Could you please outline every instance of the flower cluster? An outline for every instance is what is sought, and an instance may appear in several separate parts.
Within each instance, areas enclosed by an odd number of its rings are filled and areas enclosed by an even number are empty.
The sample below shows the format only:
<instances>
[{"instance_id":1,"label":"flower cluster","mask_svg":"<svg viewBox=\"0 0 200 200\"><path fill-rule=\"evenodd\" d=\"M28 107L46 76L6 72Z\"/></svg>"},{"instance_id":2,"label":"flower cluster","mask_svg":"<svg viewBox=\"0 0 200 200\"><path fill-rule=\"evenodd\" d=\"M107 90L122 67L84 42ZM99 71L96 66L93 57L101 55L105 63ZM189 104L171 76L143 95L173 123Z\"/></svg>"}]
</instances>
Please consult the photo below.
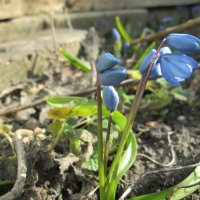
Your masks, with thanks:
<instances>
[{"instance_id":1,"label":"flower cluster","mask_svg":"<svg viewBox=\"0 0 200 200\"><path fill-rule=\"evenodd\" d=\"M120 65L121 60L117 58L113 55L110 53L104 53L98 59L96 68L98 73L98 80L101 85L103 85L103 98L105 107L111 112L112 112L117 109L117 108L119 101L119 97L114 87L112 87L118 85L121 81L125 80L127 76L127 73L125 68L121 66L117 66L119 63Z\"/></svg>"},{"instance_id":2,"label":"flower cluster","mask_svg":"<svg viewBox=\"0 0 200 200\"><path fill-rule=\"evenodd\" d=\"M168 35L165 41L167 45L167 46L160 49L156 58L152 69L149 78L152 79L159 77L162 77L168 82L176 87L181 86L181 83L191 76L194 69L198 67L198 64L196 60L195 60L191 57L185 54L190 54L196 52L200 52L200 39L194 36L187 34L179 34L173 33L169 35ZM152 49L146 56L143 60L140 65L140 72L144 75L146 74L150 64L152 60L156 53L156 49ZM171 50L175 50L179 52L174 53L173 54Z\"/></svg>"}]
</instances>

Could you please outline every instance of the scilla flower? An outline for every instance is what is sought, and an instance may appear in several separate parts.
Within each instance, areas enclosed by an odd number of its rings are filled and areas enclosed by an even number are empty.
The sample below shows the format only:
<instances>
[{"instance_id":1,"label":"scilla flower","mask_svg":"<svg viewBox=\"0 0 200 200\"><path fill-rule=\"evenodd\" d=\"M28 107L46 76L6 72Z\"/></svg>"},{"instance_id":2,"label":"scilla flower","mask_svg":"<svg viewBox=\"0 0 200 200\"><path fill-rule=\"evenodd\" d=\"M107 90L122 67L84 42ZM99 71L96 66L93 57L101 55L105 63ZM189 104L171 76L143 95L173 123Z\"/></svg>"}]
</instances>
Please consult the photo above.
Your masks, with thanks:
<instances>
[{"instance_id":1,"label":"scilla flower","mask_svg":"<svg viewBox=\"0 0 200 200\"><path fill-rule=\"evenodd\" d=\"M199 38L192 35L187 34L183 34L173 33L167 36L166 41L167 45L171 48L180 51L182 53L186 54L190 54L194 52L200 52L200 40Z\"/></svg>"},{"instance_id":2,"label":"scilla flower","mask_svg":"<svg viewBox=\"0 0 200 200\"><path fill-rule=\"evenodd\" d=\"M99 74L99 81L101 85L108 86L113 86L118 85L121 81L125 80L127 76L127 72L125 68L121 66L118 67L110 70L107 70Z\"/></svg>"},{"instance_id":3,"label":"scilla flower","mask_svg":"<svg viewBox=\"0 0 200 200\"><path fill-rule=\"evenodd\" d=\"M145 75L153 58L156 52L156 51L157 50L153 49L150 51L149 52L144 58L140 64L140 68L139 68L141 73L144 75Z\"/></svg>"},{"instance_id":4,"label":"scilla flower","mask_svg":"<svg viewBox=\"0 0 200 200\"><path fill-rule=\"evenodd\" d=\"M121 60L117 58L113 55L112 54L107 52L107 53L102 54L99 58L97 62L96 68L98 72L102 72L109 69L113 68L113 67L121 62Z\"/></svg>"},{"instance_id":5,"label":"scilla flower","mask_svg":"<svg viewBox=\"0 0 200 200\"><path fill-rule=\"evenodd\" d=\"M119 102L119 98L118 94L113 86L104 86L103 89L103 100L104 104L108 111L109 110L111 112L115 111L117 109Z\"/></svg>"},{"instance_id":6,"label":"scilla flower","mask_svg":"<svg viewBox=\"0 0 200 200\"><path fill-rule=\"evenodd\" d=\"M106 86L113 86L117 85L122 81L126 79L127 75L126 69L122 66L114 67L121 62L121 60L117 58L110 53L105 53L101 55L97 63L97 70L99 73L98 75L100 84Z\"/></svg>"},{"instance_id":7,"label":"scilla flower","mask_svg":"<svg viewBox=\"0 0 200 200\"><path fill-rule=\"evenodd\" d=\"M166 81L175 86L181 86L181 83L191 76L194 69L198 67L198 62L191 57L190 57L183 54L164 54L160 59L160 66L162 74L162 75Z\"/></svg>"}]
</instances>

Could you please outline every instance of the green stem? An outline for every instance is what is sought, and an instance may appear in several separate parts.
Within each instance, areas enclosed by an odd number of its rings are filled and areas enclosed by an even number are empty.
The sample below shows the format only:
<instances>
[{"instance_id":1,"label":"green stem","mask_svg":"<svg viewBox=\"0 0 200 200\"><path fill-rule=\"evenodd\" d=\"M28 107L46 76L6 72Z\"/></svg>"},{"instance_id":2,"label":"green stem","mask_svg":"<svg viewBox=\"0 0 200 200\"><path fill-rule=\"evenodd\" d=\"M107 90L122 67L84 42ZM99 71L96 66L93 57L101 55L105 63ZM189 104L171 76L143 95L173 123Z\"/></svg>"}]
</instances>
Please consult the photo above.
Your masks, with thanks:
<instances>
[{"instance_id":1,"label":"green stem","mask_svg":"<svg viewBox=\"0 0 200 200\"><path fill-rule=\"evenodd\" d=\"M108 122L107 132L105 145L104 154L104 169L106 175L107 173L107 165L109 150L109 144L110 134L112 119L112 114L110 111Z\"/></svg>"},{"instance_id":2,"label":"green stem","mask_svg":"<svg viewBox=\"0 0 200 200\"><path fill-rule=\"evenodd\" d=\"M157 59L160 48L162 47L165 41L165 39L164 39L158 48L151 62L146 75L142 77L139 83L134 100L131 107L128 117L127 122L124 129L122 137L120 141L119 147L113 162L109 171L108 177L106 181L107 181L106 185L111 185L113 184L117 171L120 159L122 155L124 147L130 131L135 120L138 110L143 94L145 90L146 84L155 61ZM109 193L110 192L109 190L111 189L107 188L107 192Z\"/></svg>"},{"instance_id":3,"label":"green stem","mask_svg":"<svg viewBox=\"0 0 200 200\"><path fill-rule=\"evenodd\" d=\"M98 81L97 82L96 86L97 88L97 111L98 129L98 163L98 170L99 182L100 196L100 200L104 200L104 193L105 175L104 166L103 149L103 142L102 125L102 106L101 91L101 87Z\"/></svg>"}]
</instances>

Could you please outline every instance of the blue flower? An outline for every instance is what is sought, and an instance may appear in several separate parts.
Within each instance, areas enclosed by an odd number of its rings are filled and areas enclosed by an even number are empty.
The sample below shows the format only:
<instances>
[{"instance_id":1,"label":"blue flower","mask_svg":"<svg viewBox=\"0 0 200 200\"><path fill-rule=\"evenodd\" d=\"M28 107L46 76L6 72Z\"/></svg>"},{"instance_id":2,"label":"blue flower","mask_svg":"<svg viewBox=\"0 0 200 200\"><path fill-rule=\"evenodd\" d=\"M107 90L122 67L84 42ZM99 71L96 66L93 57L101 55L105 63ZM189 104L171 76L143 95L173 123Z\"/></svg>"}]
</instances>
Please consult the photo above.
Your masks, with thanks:
<instances>
[{"instance_id":1,"label":"blue flower","mask_svg":"<svg viewBox=\"0 0 200 200\"><path fill-rule=\"evenodd\" d=\"M109 70L104 71L104 72L99 74L99 81L101 85L109 86L113 86L118 85L121 81L125 80L127 76L127 72L125 68L120 66L119 67Z\"/></svg>"},{"instance_id":2,"label":"blue flower","mask_svg":"<svg viewBox=\"0 0 200 200\"><path fill-rule=\"evenodd\" d=\"M191 57L190 57L183 54L164 54L160 59L160 65L162 74L165 80L171 84L178 87L179 86L181 86L181 83L191 76L194 69L198 67L198 62Z\"/></svg>"},{"instance_id":3,"label":"blue flower","mask_svg":"<svg viewBox=\"0 0 200 200\"><path fill-rule=\"evenodd\" d=\"M112 54L107 52L107 53L102 54L99 58L97 62L96 68L98 72L102 72L109 69L113 68L113 67L121 62L121 60L117 58L113 55Z\"/></svg>"},{"instance_id":4,"label":"blue flower","mask_svg":"<svg viewBox=\"0 0 200 200\"><path fill-rule=\"evenodd\" d=\"M139 68L141 73L144 75L146 74L150 64L156 52L155 48L154 50L153 48L144 58L140 64L140 68Z\"/></svg>"},{"instance_id":5,"label":"blue flower","mask_svg":"<svg viewBox=\"0 0 200 200\"><path fill-rule=\"evenodd\" d=\"M151 79L155 79L159 77L162 77L162 75L160 63L156 63L156 65L155 63L151 71L149 78L151 81Z\"/></svg>"},{"instance_id":6,"label":"blue flower","mask_svg":"<svg viewBox=\"0 0 200 200\"><path fill-rule=\"evenodd\" d=\"M168 47L165 47L161 48L159 52L160 56L161 56L165 54L170 54L171 53L171 49Z\"/></svg>"},{"instance_id":7,"label":"blue flower","mask_svg":"<svg viewBox=\"0 0 200 200\"><path fill-rule=\"evenodd\" d=\"M115 28L113 28L112 31L112 36L115 42L116 41L120 39L120 35L119 31Z\"/></svg>"},{"instance_id":8,"label":"blue flower","mask_svg":"<svg viewBox=\"0 0 200 200\"><path fill-rule=\"evenodd\" d=\"M187 34L183 34L174 33L167 35L166 41L167 45L171 48L179 51L185 54L191 54L191 53L200 51L200 40L199 38L192 35Z\"/></svg>"},{"instance_id":9,"label":"blue flower","mask_svg":"<svg viewBox=\"0 0 200 200\"><path fill-rule=\"evenodd\" d=\"M103 88L103 101L106 108L111 112L115 111L117 109L119 102L119 98L118 94L113 86L106 86L104 87Z\"/></svg>"}]
</instances>

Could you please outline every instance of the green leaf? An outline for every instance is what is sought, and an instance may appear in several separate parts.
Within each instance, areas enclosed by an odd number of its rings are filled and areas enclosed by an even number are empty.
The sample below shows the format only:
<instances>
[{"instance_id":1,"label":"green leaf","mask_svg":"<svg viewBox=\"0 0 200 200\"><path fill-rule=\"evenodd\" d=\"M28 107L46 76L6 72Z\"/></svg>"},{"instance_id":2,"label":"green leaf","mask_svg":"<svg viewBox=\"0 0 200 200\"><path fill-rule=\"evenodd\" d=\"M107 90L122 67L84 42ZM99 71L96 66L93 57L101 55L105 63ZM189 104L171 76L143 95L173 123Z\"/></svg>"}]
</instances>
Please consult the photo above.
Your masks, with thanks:
<instances>
[{"instance_id":1,"label":"green leaf","mask_svg":"<svg viewBox=\"0 0 200 200\"><path fill-rule=\"evenodd\" d=\"M186 93L182 88L176 87L177 88L173 88L170 92L174 97L176 99L182 101L187 101L187 98Z\"/></svg>"},{"instance_id":2,"label":"green leaf","mask_svg":"<svg viewBox=\"0 0 200 200\"><path fill-rule=\"evenodd\" d=\"M115 18L116 22L116 25L120 33L125 41L129 43L133 40L132 39L126 31L124 27L121 22L120 18L118 17Z\"/></svg>"},{"instance_id":3,"label":"green leaf","mask_svg":"<svg viewBox=\"0 0 200 200\"><path fill-rule=\"evenodd\" d=\"M84 162L82 167L91 171L97 171L98 169L98 155L96 150L96 153L93 153L88 160Z\"/></svg>"},{"instance_id":4,"label":"green leaf","mask_svg":"<svg viewBox=\"0 0 200 200\"><path fill-rule=\"evenodd\" d=\"M53 107L62 107L66 106L71 107L78 105L84 104L88 102L88 99L86 98L71 96L59 96L55 97L47 97L46 100L47 104Z\"/></svg>"},{"instance_id":5,"label":"green leaf","mask_svg":"<svg viewBox=\"0 0 200 200\"><path fill-rule=\"evenodd\" d=\"M53 138L61 137L60 136L61 134L65 124L65 121L59 120L54 120L50 125L49 123L48 129L51 133Z\"/></svg>"},{"instance_id":6,"label":"green leaf","mask_svg":"<svg viewBox=\"0 0 200 200\"><path fill-rule=\"evenodd\" d=\"M155 47L156 43L154 42L152 42L147 48L138 60L136 64L131 68L136 70L137 69L139 69L140 64L146 55Z\"/></svg>"},{"instance_id":7,"label":"green leaf","mask_svg":"<svg viewBox=\"0 0 200 200\"><path fill-rule=\"evenodd\" d=\"M119 58L121 58L122 44L121 38L119 38L119 39L115 41L114 46L114 55Z\"/></svg>"},{"instance_id":8,"label":"green leaf","mask_svg":"<svg viewBox=\"0 0 200 200\"><path fill-rule=\"evenodd\" d=\"M191 194L199 188L200 188L199 184L193 187L178 189L177 186L188 186L196 183L200 181L200 166L197 166L194 171L185 179L177 185L173 187L167 189L160 192L153 193L136 197L134 197L127 200L166 200L167 194L168 196L173 189L174 189L174 192L170 200L180 200L186 197Z\"/></svg>"},{"instance_id":9,"label":"green leaf","mask_svg":"<svg viewBox=\"0 0 200 200\"><path fill-rule=\"evenodd\" d=\"M96 114L97 112L97 106L95 101L89 100L86 104L74 106L71 113L71 116L75 116L88 117Z\"/></svg>"},{"instance_id":10,"label":"green leaf","mask_svg":"<svg viewBox=\"0 0 200 200\"><path fill-rule=\"evenodd\" d=\"M67 52L67 51L62 48L61 50L60 48L60 53L64 56L67 61L68 61L74 66L80 69L84 72L88 72L92 69L90 67L84 64L81 60L74 56L73 56Z\"/></svg>"},{"instance_id":11,"label":"green leaf","mask_svg":"<svg viewBox=\"0 0 200 200\"><path fill-rule=\"evenodd\" d=\"M133 132L130 132L128 138L126 142L126 148L122 157L119 163L118 171L117 172L115 182L115 186L116 188L118 184L123 175L125 174L127 170L131 167L135 160L137 155L137 143L135 135ZM121 131L123 131L125 127L126 123L126 120L125 116L118 111L113 112L113 116L112 120L120 127ZM109 113L106 109L107 108L103 107L103 114L108 117Z\"/></svg>"}]
</instances>

